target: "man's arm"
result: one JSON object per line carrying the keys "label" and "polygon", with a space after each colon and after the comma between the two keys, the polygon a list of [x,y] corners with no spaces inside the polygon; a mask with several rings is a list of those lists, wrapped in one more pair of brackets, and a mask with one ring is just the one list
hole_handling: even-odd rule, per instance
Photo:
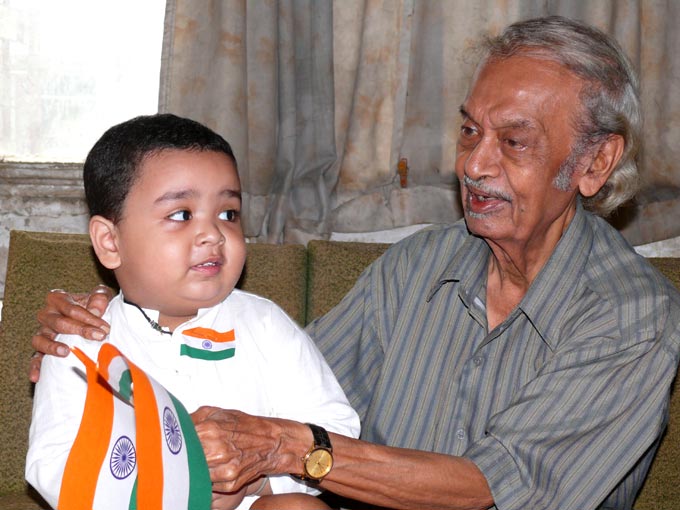
{"label": "man's arm", "polygon": [[[485,478],[473,462],[465,458],[428,452],[377,445],[330,432],[334,461],[333,469],[320,485],[339,495],[367,503],[391,508],[412,509],[484,509],[493,505],[493,498]],[[212,479],[217,490],[231,490],[262,474],[302,473],[302,458],[312,444],[312,435],[307,425],[293,421],[252,416],[241,412],[202,407],[192,415],[208,461]]]}
{"label": "man's arm", "polygon": [[31,359],[29,369],[29,377],[32,382],[37,382],[39,378],[42,355],[47,354],[63,357],[68,356],[69,350],[65,344],[55,341],[57,333],[78,335],[91,340],[103,340],[109,332],[109,325],[101,317],[113,296],[113,291],[106,286],[98,285],[88,294],[70,294],[60,290],[51,291],[47,296],[45,307],[38,312],[37,317],[41,327],[32,338],[31,343],[36,353]]}

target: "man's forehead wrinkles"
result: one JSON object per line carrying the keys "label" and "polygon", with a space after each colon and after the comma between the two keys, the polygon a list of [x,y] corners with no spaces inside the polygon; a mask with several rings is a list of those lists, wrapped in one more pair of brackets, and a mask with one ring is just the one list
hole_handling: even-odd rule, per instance
{"label": "man's forehead wrinkles", "polygon": [[493,108],[490,112],[483,112],[478,119],[467,109],[465,105],[461,105],[460,110],[461,115],[464,119],[468,119],[480,125],[485,125],[484,118],[488,119],[489,128],[498,130],[501,129],[523,129],[527,130],[542,129],[542,125],[534,119],[515,115],[504,112],[495,112]]}

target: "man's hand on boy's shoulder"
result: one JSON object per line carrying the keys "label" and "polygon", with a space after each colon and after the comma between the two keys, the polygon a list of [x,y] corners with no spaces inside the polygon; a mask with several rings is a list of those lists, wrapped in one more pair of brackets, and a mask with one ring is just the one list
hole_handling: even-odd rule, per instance
{"label": "man's hand on boy's shoulder", "polygon": [[29,379],[33,382],[37,382],[39,378],[41,360],[43,353],[63,357],[69,354],[69,349],[65,344],[55,341],[57,334],[75,334],[91,340],[103,340],[109,332],[109,325],[101,317],[113,296],[113,290],[103,285],[98,285],[90,293],[82,294],[71,294],[59,289],[51,291],[47,295],[45,307],[38,312],[37,317],[41,327],[32,338],[31,343],[36,353],[31,359],[29,367]]}

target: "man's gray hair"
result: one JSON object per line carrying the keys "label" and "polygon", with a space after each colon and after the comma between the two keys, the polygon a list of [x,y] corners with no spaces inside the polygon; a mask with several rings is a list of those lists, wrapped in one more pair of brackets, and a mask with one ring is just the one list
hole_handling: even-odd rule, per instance
{"label": "man's gray hair", "polygon": [[[580,22],[557,16],[552,16],[517,22],[509,26],[497,37],[488,39],[485,44],[486,59],[504,59],[518,54],[547,59],[563,66],[584,80],[586,84],[581,92],[581,99],[585,112],[576,123],[580,136],[572,150],[580,152],[614,134],[621,135],[625,143],[622,157],[607,182],[595,196],[583,199],[584,206],[596,214],[607,216],[619,206],[633,197],[638,189],[639,181],[637,162],[642,124],[642,117],[637,76],[630,62],[622,49],[614,39],[603,32]],[[574,165],[563,165],[564,171],[574,171]],[[562,182],[572,176],[560,175]]]}

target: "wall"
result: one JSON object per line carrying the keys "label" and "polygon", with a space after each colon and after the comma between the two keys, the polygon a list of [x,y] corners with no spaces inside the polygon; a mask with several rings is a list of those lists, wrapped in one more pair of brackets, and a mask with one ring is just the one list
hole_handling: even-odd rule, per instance
{"label": "wall", "polygon": [[16,164],[0,162],[0,297],[4,296],[5,274],[10,230],[15,229],[38,231],[52,231],[82,233],[87,232],[88,216],[84,200],[81,165],[65,164]]}

